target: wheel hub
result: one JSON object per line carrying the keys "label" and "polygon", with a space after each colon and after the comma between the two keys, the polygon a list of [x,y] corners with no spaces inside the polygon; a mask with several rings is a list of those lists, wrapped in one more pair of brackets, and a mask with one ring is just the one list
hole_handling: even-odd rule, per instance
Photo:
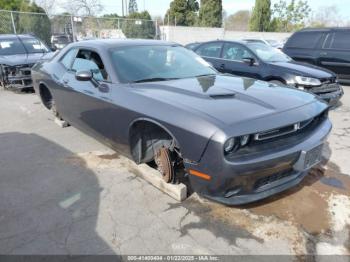
{"label": "wheel hub", "polygon": [[170,183],[174,178],[174,169],[171,157],[171,155],[170,151],[166,148],[163,147],[157,151],[155,158],[155,162],[157,166],[158,171],[161,173],[163,178],[165,182]]}

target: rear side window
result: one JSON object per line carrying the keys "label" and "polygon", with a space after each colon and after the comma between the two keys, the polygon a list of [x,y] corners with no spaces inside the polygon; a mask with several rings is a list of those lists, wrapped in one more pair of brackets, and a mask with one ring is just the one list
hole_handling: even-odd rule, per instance
{"label": "rear side window", "polygon": [[220,42],[216,42],[214,43],[210,43],[201,45],[195,52],[201,56],[217,58],[220,58],[221,51],[222,47],[222,43]]}
{"label": "rear side window", "polygon": [[315,48],[317,44],[320,40],[323,34],[322,32],[298,32],[293,35],[286,44],[286,47],[289,48],[301,48],[310,49]]}
{"label": "rear side window", "polygon": [[71,68],[71,66],[72,62],[75,57],[77,51],[76,49],[72,49],[70,50],[65,54],[61,60],[61,62],[63,65],[67,70]]}
{"label": "rear side window", "polygon": [[331,41],[330,49],[343,49],[350,50],[350,31],[338,31],[334,33],[334,37]]}

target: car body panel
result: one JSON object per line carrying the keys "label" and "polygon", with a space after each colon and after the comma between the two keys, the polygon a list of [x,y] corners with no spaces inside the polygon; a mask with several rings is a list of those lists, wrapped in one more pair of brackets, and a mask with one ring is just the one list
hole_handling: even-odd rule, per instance
{"label": "car body panel", "polygon": [[50,59],[55,54],[52,52],[48,52],[28,53],[22,42],[25,39],[35,39],[41,42],[40,40],[31,35],[0,35],[0,41],[4,39],[10,39],[19,40],[23,46],[24,53],[19,53],[8,55],[0,55],[0,81],[2,86],[6,88],[17,90],[32,89],[31,68],[35,63],[46,60]]}
{"label": "car body panel", "polygon": [[[325,68],[337,74],[340,82],[345,83],[350,82],[350,50],[341,48],[331,47],[331,46],[335,41],[335,34],[348,35],[350,34],[350,28],[322,28],[320,29],[305,29],[293,34],[284,47],[283,51],[294,59],[298,61],[306,62],[315,65]],[[302,34],[306,35],[317,34],[319,35],[317,43],[311,45],[306,43],[297,47],[291,46],[290,42],[296,37]]]}
{"label": "car body panel", "polygon": [[[220,72],[257,79],[265,81],[277,81],[283,84],[287,84],[294,81],[294,76],[301,76],[315,78],[319,79],[322,83],[322,85],[319,89],[323,88],[324,92],[313,92],[326,101],[331,105],[335,105],[341,98],[343,94],[342,88],[336,82],[336,76],[332,71],[313,65],[292,60],[287,62],[266,62],[260,59],[244,42],[238,41],[211,41],[197,46],[192,50],[195,52],[205,44],[218,42],[222,43],[222,49],[220,53],[220,58],[216,58],[203,56],[203,58],[213,65]],[[226,59],[223,58],[223,48],[228,44],[233,44],[244,49],[255,59],[255,63],[251,65],[242,61]],[[335,85],[333,89],[328,89],[328,86],[324,86],[324,82],[326,83],[330,82]],[[313,93],[311,86],[301,87]]]}
{"label": "car body panel", "polygon": [[[71,124],[121,153],[133,159],[130,144],[130,129],[136,121],[148,121],[161,127],[169,133],[178,143],[186,170],[189,174],[191,184],[198,193],[225,204],[241,204],[260,199],[297,184],[305,174],[304,170],[290,172],[290,181],[282,187],[262,189],[258,192],[245,188],[241,196],[237,195],[228,198],[224,197],[231,185],[245,181],[250,183],[281,170],[281,164],[287,161],[289,165],[299,160],[302,153],[322,144],[330,131],[331,125],[326,116],[328,105],[310,93],[247,78],[240,78],[218,74],[184,79],[143,83],[120,83],[116,74],[111,81],[101,81],[96,87],[93,82],[76,80],[75,73],[66,69],[60,61],[61,57],[72,48],[94,49],[99,53],[109,74],[113,74],[113,70],[107,50],[112,46],[114,48],[131,45],[174,45],[166,42],[133,40],[117,41],[103,40],[72,44],[62,50],[60,54],[50,61],[36,64],[32,70],[35,90],[40,96],[40,88],[42,84],[49,89],[55,99],[56,107],[62,117]],[[303,136],[300,140],[296,140],[292,133],[291,138],[286,138],[288,142],[281,146],[280,142],[263,144],[264,150],[260,150],[261,145],[254,145],[248,155],[241,156],[242,152],[228,156],[224,155],[223,146],[227,140],[233,136],[252,135],[257,132],[261,132],[318,118],[322,114],[322,118],[313,126],[308,127],[307,132],[301,131],[295,136]],[[209,174],[212,181],[206,181],[190,174],[193,169]]]}

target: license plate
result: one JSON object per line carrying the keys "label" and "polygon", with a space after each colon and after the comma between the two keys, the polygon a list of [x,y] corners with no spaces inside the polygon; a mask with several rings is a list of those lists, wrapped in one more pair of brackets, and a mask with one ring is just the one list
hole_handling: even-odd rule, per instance
{"label": "license plate", "polygon": [[304,169],[306,169],[310,168],[315,165],[321,162],[322,158],[322,154],[323,144],[312,149],[306,153],[305,158],[304,165]]}

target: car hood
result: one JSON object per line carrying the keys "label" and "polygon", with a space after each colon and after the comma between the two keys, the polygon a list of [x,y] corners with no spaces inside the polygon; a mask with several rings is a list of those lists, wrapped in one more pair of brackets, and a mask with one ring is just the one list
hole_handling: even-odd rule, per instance
{"label": "car hood", "polygon": [[24,54],[10,55],[4,56],[0,56],[0,64],[3,64],[11,66],[21,65],[30,64],[34,64],[40,61],[46,60],[51,58],[52,57],[54,53],[52,52],[48,52],[50,53],[44,53]]}
{"label": "car hood", "polygon": [[283,67],[285,69],[290,70],[291,75],[292,74],[299,75],[308,77],[319,78],[317,79],[324,78],[329,78],[335,76],[333,73],[325,69],[309,64],[294,61],[290,61],[288,62],[270,62],[269,64],[272,66],[279,67],[279,68]]}
{"label": "car hood", "polygon": [[[282,87],[269,83],[248,78],[243,78],[218,75],[212,76],[152,83],[132,84],[132,90],[150,98],[158,100],[164,103],[168,103],[175,107],[187,110],[190,113],[198,113],[209,118],[225,127],[228,125],[234,125],[243,121],[249,121],[312,104],[322,104],[325,109],[326,105],[313,95],[309,93],[286,87]],[[290,120],[282,118],[280,124],[285,121],[288,125]]]}

